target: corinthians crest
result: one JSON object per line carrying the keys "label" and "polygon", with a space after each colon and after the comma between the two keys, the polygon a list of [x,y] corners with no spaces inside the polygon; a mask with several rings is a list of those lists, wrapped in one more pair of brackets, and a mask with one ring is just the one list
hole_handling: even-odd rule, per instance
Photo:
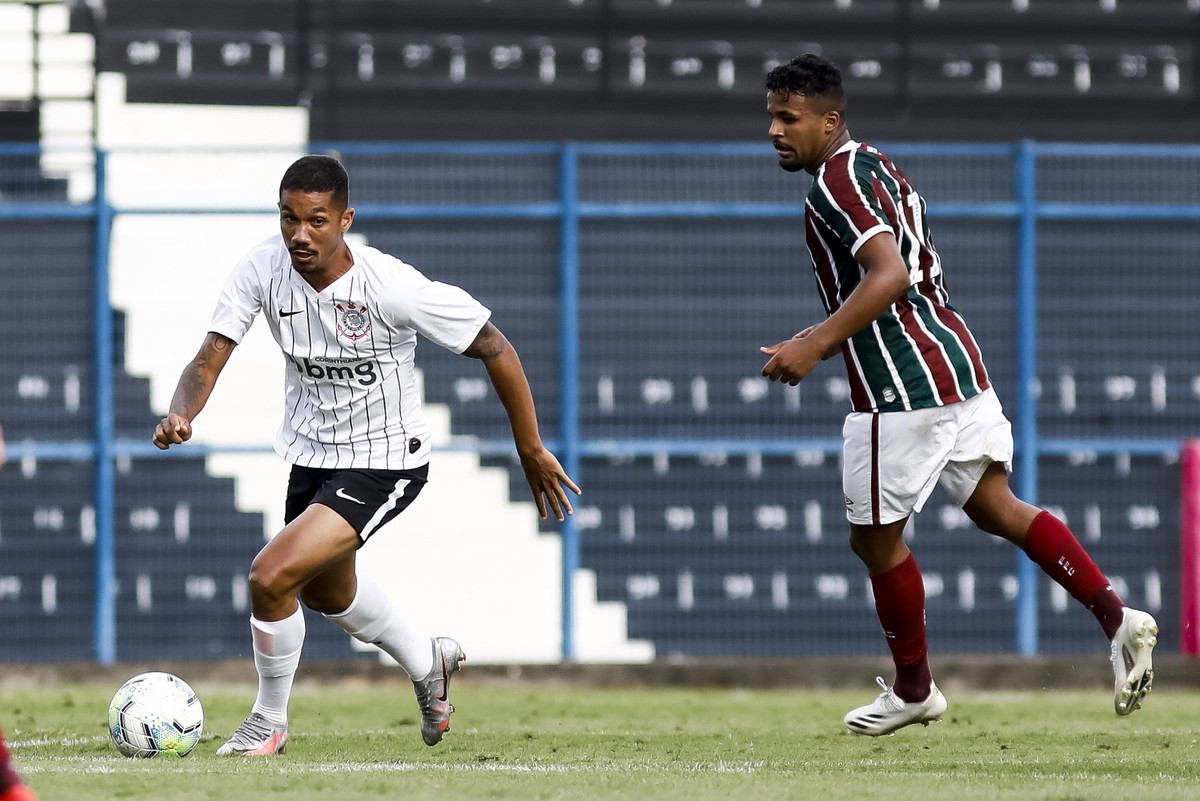
{"label": "corinthians crest", "polygon": [[351,340],[356,341],[366,336],[370,331],[370,319],[364,306],[347,301],[346,303],[335,303],[337,324],[339,334]]}

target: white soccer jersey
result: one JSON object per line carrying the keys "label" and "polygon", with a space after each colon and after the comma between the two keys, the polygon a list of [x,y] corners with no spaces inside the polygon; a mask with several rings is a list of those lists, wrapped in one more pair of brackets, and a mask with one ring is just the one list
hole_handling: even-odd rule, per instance
{"label": "white soccer jersey", "polygon": [[467,348],[490,317],[490,311],[460,287],[429,280],[413,267],[372,247],[347,242],[355,264],[343,275],[319,293],[295,272],[282,237],[276,234],[249,251],[232,271],[219,297],[209,329],[239,343],[261,312],[286,359],[285,408],[274,450],[291,464],[316,468],[410,469],[427,463],[430,453],[430,431],[422,410],[414,368],[416,333],[458,354]]}

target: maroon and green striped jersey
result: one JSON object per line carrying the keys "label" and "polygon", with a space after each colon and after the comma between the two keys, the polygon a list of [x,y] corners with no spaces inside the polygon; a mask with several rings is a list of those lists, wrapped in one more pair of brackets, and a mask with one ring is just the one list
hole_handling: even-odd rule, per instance
{"label": "maroon and green striped jersey", "polygon": [[806,238],[826,313],[833,314],[858,285],[864,273],[854,254],[867,240],[877,235],[893,235],[909,270],[911,288],[882,315],[843,344],[842,351],[848,373],[853,409],[865,412],[889,412],[941,406],[971,398],[990,386],[978,345],[961,316],[949,305],[940,258],[933,246],[925,217],[925,204],[904,175],[882,152],[851,140],[820,166],[806,199]]}

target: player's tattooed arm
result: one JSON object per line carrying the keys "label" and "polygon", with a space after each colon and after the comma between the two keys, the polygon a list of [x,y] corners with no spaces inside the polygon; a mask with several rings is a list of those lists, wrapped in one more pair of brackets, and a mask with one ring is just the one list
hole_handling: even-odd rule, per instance
{"label": "player's tattooed arm", "polygon": [[542,448],[531,390],[517,352],[498,328],[489,321],[483,326],[470,346],[462,354],[482,361],[499,398],[507,411],[516,441],[518,452],[532,452]]}
{"label": "player's tattooed arm", "polygon": [[173,445],[187,441],[192,435],[192,421],[204,407],[221,372],[237,343],[221,334],[210,331],[206,336],[197,354],[182,372],[170,405],[170,412],[158,423],[152,440],[157,447],[164,450]]}
{"label": "player's tattooed arm", "polygon": [[580,495],[581,490],[566,473],[555,456],[545,448],[540,438],[533,396],[517,352],[498,328],[488,321],[463,354],[482,361],[492,384],[507,413],[520,459],[540,515],[545,519],[551,511],[560,522],[573,512],[565,487]]}
{"label": "player's tattooed arm", "polygon": [[473,341],[462,354],[466,356],[486,361],[500,356],[505,349],[511,347],[505,336],[492,322],[488,321],[483,326]]}

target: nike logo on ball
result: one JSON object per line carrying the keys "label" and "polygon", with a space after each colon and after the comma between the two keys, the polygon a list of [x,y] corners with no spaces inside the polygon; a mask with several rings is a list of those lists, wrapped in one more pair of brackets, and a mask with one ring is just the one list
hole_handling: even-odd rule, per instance
{"label": "nike logo on ball", "polygon": [[335,493],[336,496],[357,503],[361,505],[365,505],[365,502],[351,496],[345,492],[344,488],[339,488]]}

